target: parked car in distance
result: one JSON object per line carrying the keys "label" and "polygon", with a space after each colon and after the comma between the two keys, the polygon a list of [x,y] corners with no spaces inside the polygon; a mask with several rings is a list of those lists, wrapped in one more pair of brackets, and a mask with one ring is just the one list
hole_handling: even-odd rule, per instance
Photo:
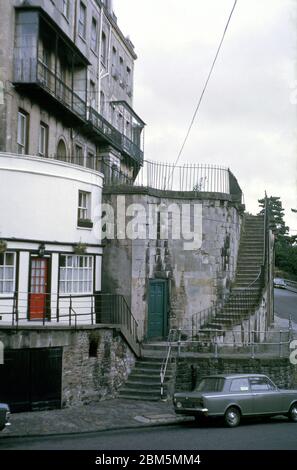
{"label": "parked car in distance", "polygon": [[273,283],[274,287],[279,288],[286,289],[286,283],[284,279],[282,278],[274,278],[274,279]]}
{"label": "parked car in distance", "polygon": [[9,421],[10,411],[9,406],[6,404],[0,403],[0,431],[2,431],[5,427],[10,425]]}
{"label": "parked car in distance", "polygon": [[202,417],[222,417],[228,427],[233,427],[239,425],[242,417],[246,417],[261,416],[265,417],[269,416],[286,415],[292,422],[297,422],[297,390],[283,390],[278,388],[267,376],[260,374],[230,374],[228,375],[213,375],[203,378],[197,383],[194,391],[179,393],[175,393],[173,399],[174,408],[176,414],[181,415],[194,416],[198,421]]}

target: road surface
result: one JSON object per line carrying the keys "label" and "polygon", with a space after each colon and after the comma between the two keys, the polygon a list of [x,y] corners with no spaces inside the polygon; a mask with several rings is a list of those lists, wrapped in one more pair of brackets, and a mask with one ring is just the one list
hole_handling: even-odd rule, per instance
{"label": "road surface", "polygon": [[4,449],[49,450],[95,450],[99,451],[114,450],[198,450],[297,450],[297,423],[292,423],[282,417],[275,417],[268,421],[256,420],[243,422],[239,427],[234,429],[226,428],[217,421],[211,422],[206,425],[198,425],[193,422],[184,423],[179,425],[128,430],[112,431],[74,435],[50,437],[0,439],[0,451]]}
{"label": "road surface", "polygon": [[285,319],[289,319],[290,315],[292,316],[292,320],[297,324],[297,293],[284,289],[274,289],[274,310],[276,315],[281,318]]}

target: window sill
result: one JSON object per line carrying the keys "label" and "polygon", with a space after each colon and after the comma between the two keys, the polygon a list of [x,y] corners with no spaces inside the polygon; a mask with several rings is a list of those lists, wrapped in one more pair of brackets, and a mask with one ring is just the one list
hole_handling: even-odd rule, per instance
{"label": "window sill", "polygon": [[91,46],[90,49],[94,55],[98,58],[98,52],[96,52]]}
{"label": "window sill", "polygon": [[93,227],[93,222],[88,220],[78,220],[77,225],[78,228],[92,229]]}
{"label": "window sill", "polygon": [[70,19],[69,21],[69,17],[68,17],[62,12],[61,12],[63,17],[67,22],[69,25]]}
{"label": "window sill", "polygon": [[86,44],[86,37],[84,37],[80,34],[78,34],[79,38]]}

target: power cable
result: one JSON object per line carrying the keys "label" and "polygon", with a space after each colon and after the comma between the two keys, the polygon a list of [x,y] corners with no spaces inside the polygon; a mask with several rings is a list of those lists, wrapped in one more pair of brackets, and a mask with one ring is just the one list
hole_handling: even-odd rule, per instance
{"label": "power cable", "polygon": [[[175,162],[172,170],[172,174],[181,156],[189,136],[194,123],[201,104],[209,82],[220,51],[230,23],[232,17],[238,0],[235,0],[227,21],[225,28],[216,53],[204,86],[197,105],[193,116],[184,140]],[[169,180],[170,182],[170,177]]]}

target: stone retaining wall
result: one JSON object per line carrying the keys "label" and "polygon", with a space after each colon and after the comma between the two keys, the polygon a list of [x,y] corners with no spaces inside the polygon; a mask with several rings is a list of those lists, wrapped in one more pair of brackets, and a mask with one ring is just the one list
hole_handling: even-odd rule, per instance
{"label": "stone retaining wall", "polygon": [[65,347],[63,351],[62,396],[62,406],[69,406],[81,404],[86,404],[93,401],[112,398],[116,396],[118,388],[125,382],[135,363],[135,356],[121,336],[119,332],[111,329],[96,329],[92,331],[80,331],[73,334],[71,345]]}
{"label": "stone retaining wall", "polygon": [[279,388],[297,388],[297,366],[290,365],[289,358],[256,358],[256,359],[237,357],[231,358],[197,358],[177,359],[176,368],[176,375],[175,392],[191,390],[193,389],[197,380],[204,376],[212,374],[232,373],[260,373],[269,376],[276,384]]}

